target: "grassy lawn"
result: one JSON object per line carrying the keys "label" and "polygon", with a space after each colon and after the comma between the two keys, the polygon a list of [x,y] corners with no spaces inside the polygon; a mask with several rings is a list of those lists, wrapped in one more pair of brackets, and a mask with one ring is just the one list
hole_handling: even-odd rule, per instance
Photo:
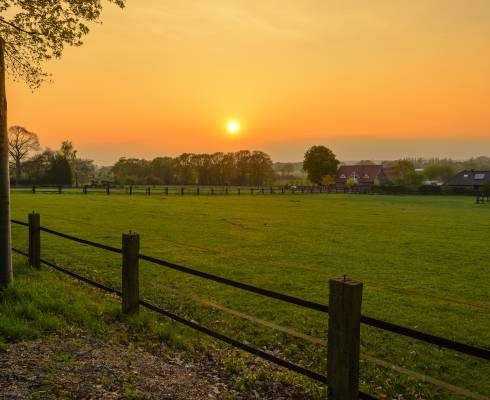
{"label": "grassy lawn", "polygon": [[[65,233],[119,247],[123,231],[133,230],[141,235],[142,253],[226,277],[321,303],[328,302],[328,279],[346,274],[364,283],[363,310],[364,314],[485,348],[490,348],[490,261],[487,235],[490,230],[490,205],[474,205],[474,199],[466,197],[378,196],[317,195],[311,196],[154,196],[35,194],[13,192],[13,217],[25,221],[32,210],[40,213],[42,225]],[[327,333],[327,316],[170,271],[142,262],[141,290],[143,297],[202,324],[259,347],[276,351],[282,356],[320,372],[325,371],[325,349],[323,345],[299,338],[300,334],[325,340]],[[490,397],[490,363],[369,328],[362,327],[362,353],[479,393]],[[120,287],[120,261],[119,256],[43,234],[42,256],[108,284]],[[362,364],[363,391],[393,396],[404,394],[405,398],[461,398],[452,391],[421,383],[408,376],[383,368],[364,358]],[[23,249],[27,246],[26,228],[15,226],[13,230],[14,246]],[[265,327],[265,321],[293,330],[293,334]]]}

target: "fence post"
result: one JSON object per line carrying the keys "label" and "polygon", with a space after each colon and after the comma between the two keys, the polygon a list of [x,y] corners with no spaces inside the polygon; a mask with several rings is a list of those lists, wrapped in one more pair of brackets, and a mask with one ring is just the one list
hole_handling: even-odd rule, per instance
{"label": "fence post", "polygon": [[214,195],[214,189],[212,186],[211,190],[210,194],[211,192],[211,195]]}
{"label": "fence post", "polygon": [[122,238],[122,310],[123,314],[137,314],[139,311],[139,256],[140,238],[138,234],[129,232],[131,233],[123,233]]}
{"label": "fence post", "polygon": [[241,194],[241,190],[239,187],[237,190],[237,194],[240,195]]}
{"label": "fence post", "polygon": [[109,195],[110,193],[110,185],[107,185],[106,188],[106,194]]}
{"label": "fence post", "polygon": [[28,215],[29,233],[29,248],[28,252],[29,258],[29,266],[39,269],[40,267],[40,252],[41,248],[40,235],[40,214],[33,212]]}
{"label": "fence post", "polygon": [[196,189],[196,195],[199,196],[200,194],[200,189],[198,186]]}
{"label": "fence post", "polygon": [[62,187],[60,184],[58,187],[58,193],[61,194],[62,194]]}
{"label": "fence post", "polygon": [[32,193],[35,194],[36,192],[36,185],[33,184],[32,187]]}
{"label": "fence post", "polygon": [[359,398],[359,368],[360,346],[360,322],[363,284],[349,279],[344,276],[343,278],[331,279],[329,283],[329,315],[328,338],[327,372],[329,400],[354,400]]}

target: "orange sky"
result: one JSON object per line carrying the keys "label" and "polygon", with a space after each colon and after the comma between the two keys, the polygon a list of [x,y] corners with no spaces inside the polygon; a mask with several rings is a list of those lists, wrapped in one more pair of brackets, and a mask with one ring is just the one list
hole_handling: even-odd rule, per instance
{"label": "orange sky", "polygon": [[[178,0],[128,0],[127,8],[122,11],[113,6],[106,7],[102,25],[94,26],[83,47],[67,50],[62,59],[45,65],[53,75],[53,82],[32,93],[20,83],[9,83],[9,123],[22,125],[38,133],[43,146],[58,147],[60,140],[71,139],[82,154],[103,165],[112,162],[120,156],[153,157],[157,155],[174,155],[186,151],[224,151],[250,148],[268,151],[275,160],[300,160],[308,144],[326,144],[342,159],[382,159],[406,156],[451,156],[456,158],[490,154],[490,0],[381,0],[366,2],[338,0]],[[226,134],[225,125],[230,118],[237,118],[243,126],[242,134],[232,137]]]}

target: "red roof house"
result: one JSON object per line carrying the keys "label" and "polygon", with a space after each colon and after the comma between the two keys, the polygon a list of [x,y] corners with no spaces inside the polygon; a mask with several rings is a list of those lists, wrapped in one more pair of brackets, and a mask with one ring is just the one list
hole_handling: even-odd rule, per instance
{"label": "red roof house", "polygon": [[335,180],[337,185],[345,185],[348,179],[352,178],[356,183],[358,185],[363,186],[382,185],[387,183],[389,179],[383,165],[343,165],[338,168]]}

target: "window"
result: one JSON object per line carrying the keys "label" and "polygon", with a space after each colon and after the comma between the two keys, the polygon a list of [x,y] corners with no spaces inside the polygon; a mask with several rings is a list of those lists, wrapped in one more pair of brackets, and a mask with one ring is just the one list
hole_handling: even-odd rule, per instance
{"label": "window", "polygon": [[364,179],[369,179],[369,175],[367,174],[365,174],[364,177]]}
{"label": "window", "polygon": [[464,178],[468,178],[469,176],[469,174],[464,174]]}
{"label": "window", "polygon": [[474,179],[481,180],[485,179],[485,174],[480,173],[476,173],[478,174],[475,174]]}
{"label": "window", "polygon": [[340,177],[341,179],[345,179],[346,177],[345,173],[344,175],[343,173]]}

